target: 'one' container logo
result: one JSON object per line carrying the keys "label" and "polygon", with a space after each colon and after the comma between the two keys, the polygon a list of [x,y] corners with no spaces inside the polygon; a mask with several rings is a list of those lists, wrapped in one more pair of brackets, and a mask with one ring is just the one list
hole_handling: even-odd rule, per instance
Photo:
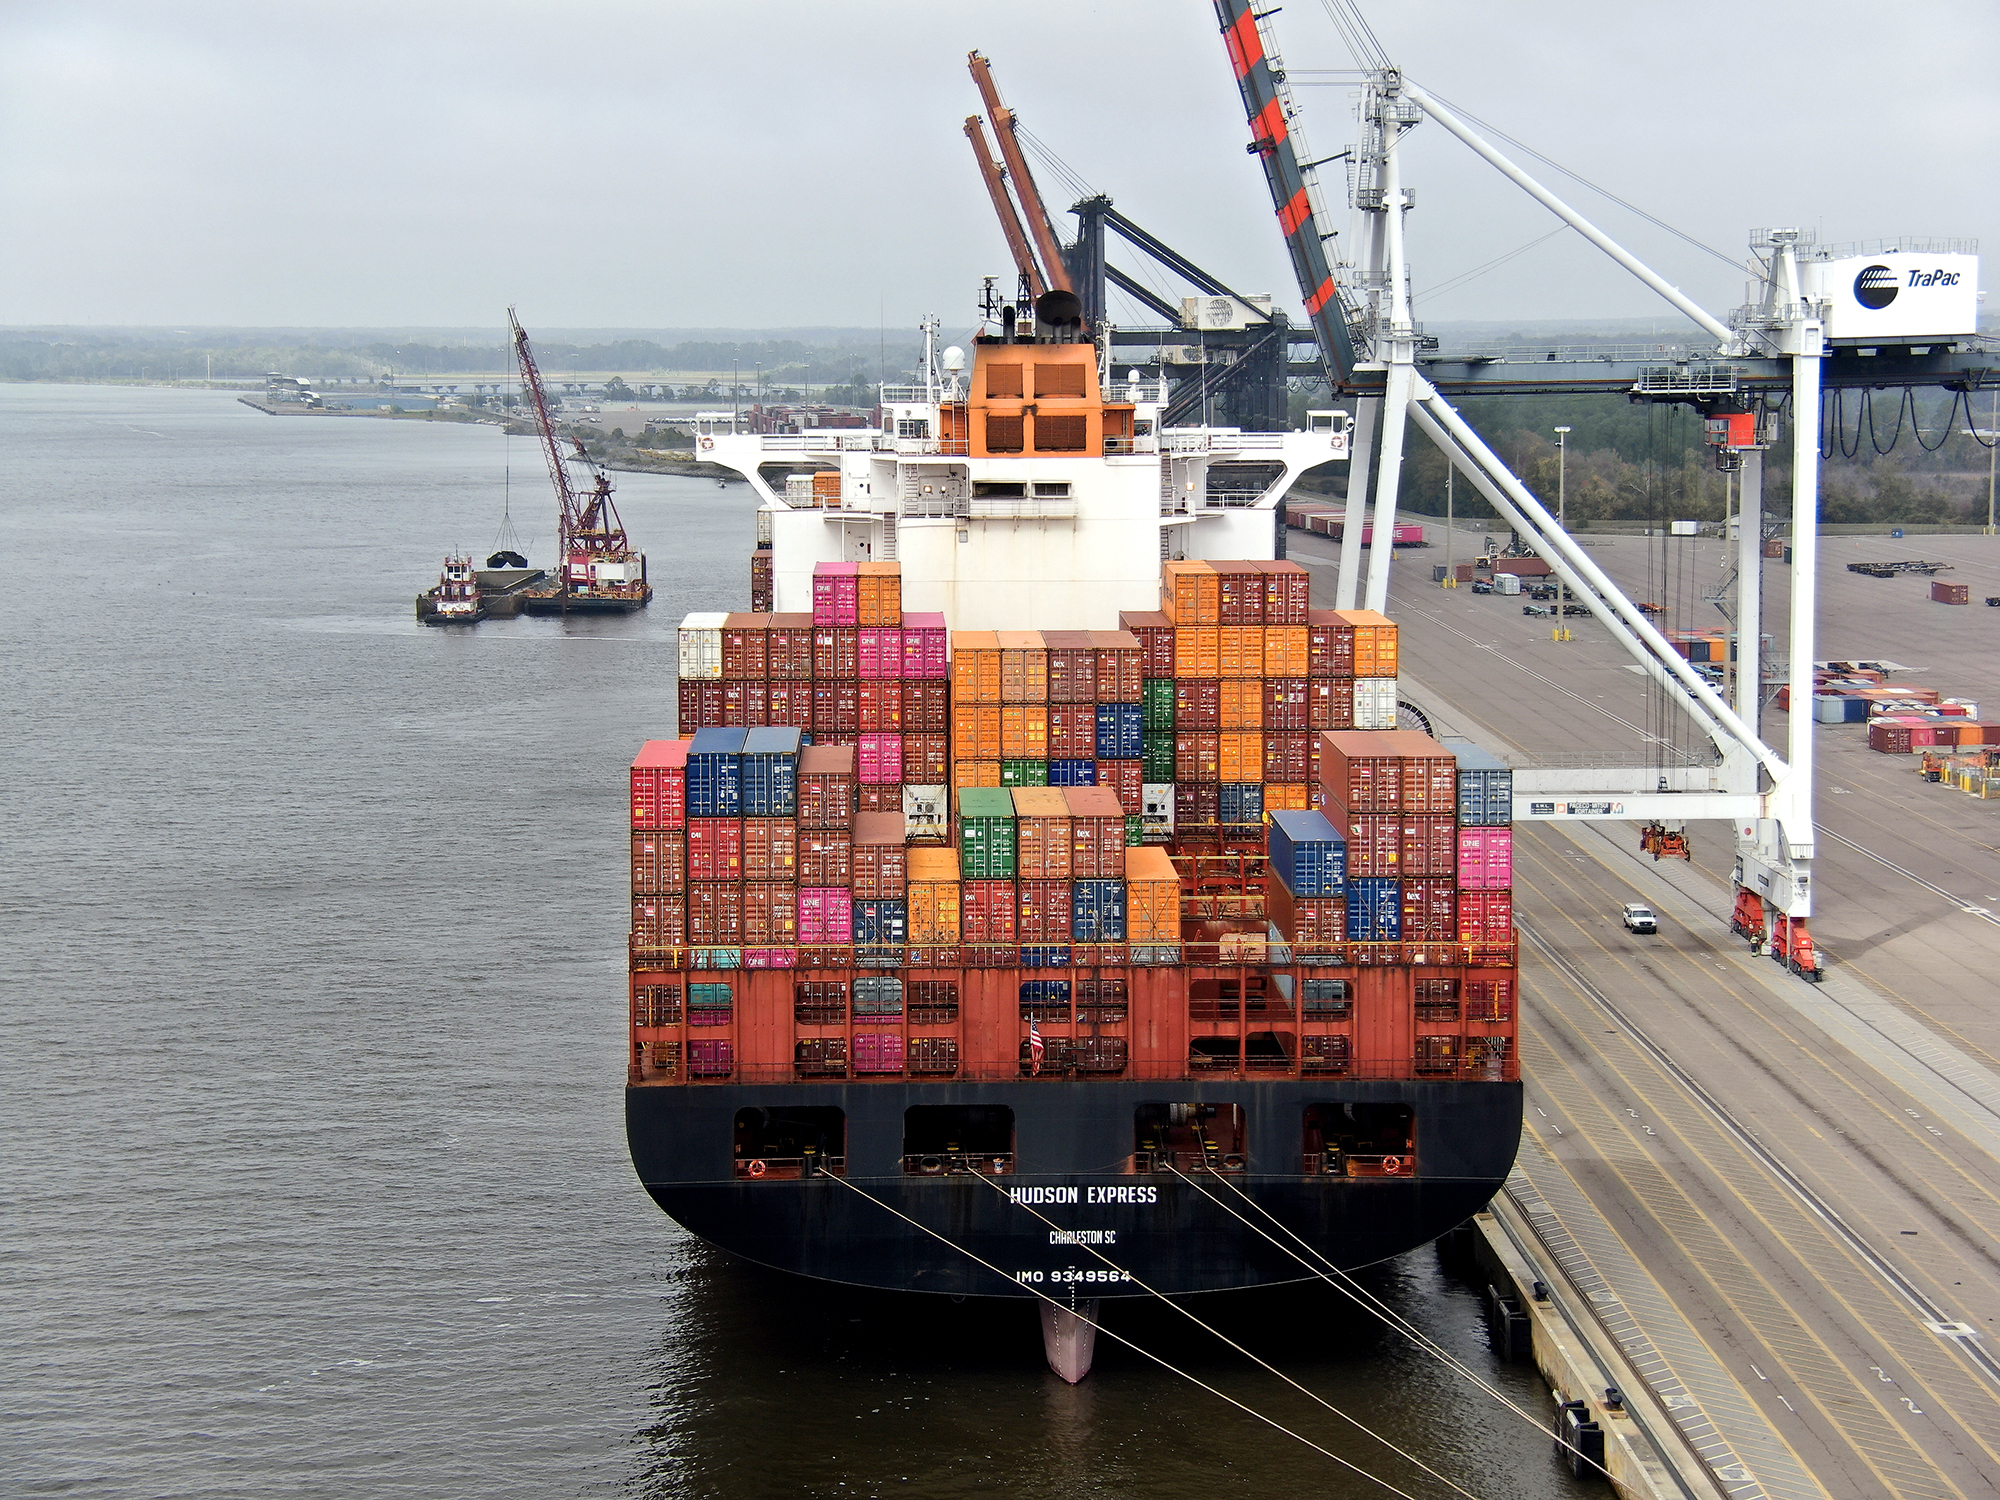
{"label": "'one' container logo", "polygon": [[1862,306],[1871,310],[1880,310],[1890,305],[1897,297],[1898,281],[1896,273],[1885,265],[1875,264],[1865,268],[1857,275],[1854,285],[1854,296]]}

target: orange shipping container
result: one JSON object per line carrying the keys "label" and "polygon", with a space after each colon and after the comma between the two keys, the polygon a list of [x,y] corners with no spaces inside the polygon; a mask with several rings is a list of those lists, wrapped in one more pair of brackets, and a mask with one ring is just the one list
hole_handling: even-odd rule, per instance
{"label": "orange shipping container", "polygon": [[1127,918],[1127,941],[1137,945],[1174,945],[1180,942],[1180,884],[1174,867],[1165,850],[1156,846],[1129,847],[1126,852]]}
{"label": "orange shipping container", "polygon": [[1019,879],[1069,879],[1071,875],[1071,818],[1063,789],[1046,787],[1014,787],[1013,802],[1017,819],[1017,871]]}
{"label": "orange shipping container", "polygon": [[1163,567],[1162,610],[1175,625],[1211,626],[1220,625],[1220,579],[1212,565],[1203,560],[1169,561]]}
{"label": "orange shipping container", "polygon": [[862,627],[900,627],[902,620],[900,602],[900,564],[896,562],[864,562],[858,565],[858,625]]}
{"label": "orange shipping container", "polygon": [[1174,656],[1176,677],[1197,678],[1215,678],[1220,676],[1220,628],[1211,626],[1176,626],[1175,631]]}
{"label": "orange shipping container", "polygon": [[999,756],[1003,759],[1046,759],[1048,754],[1048,706],[1040,702],[1007,702],[1000,706]]}
{"label": "orange shipping container", "polygon": [[1392,677],[1398,674],[1398,652],[1397,627],[1382,613],[1366,610],[1333,611],[1338,620],[1354,629],[1354,676],[1359,677]]}
{"label": "orange shipping container", "polygon": [[1303,678],[1309,675],[1309,627],[1302,625],[1267,625],[1263,631],[1264,677]]}
{"label": "orange shipping container", "polygon": [[1267,782],[1264,786],[1264,806],[1267,823],[1271,812],[1282,810],[1308,810],[1311,806],[1309,785],[1305,783],[1279,783]]}
{"label": "orange shipping container", "polygon": [[1265,627],[1258,625],[1226,625],[1218,629],[1218,675],[1225,678],[1260,678],[1265,675],[1263,641]]}
{"label": "orange shipping container", "polygon": [[908,917],[908,938],[912,945],[924,946],[957,944],[961,929],[961,891],[957,851],[949,848],[909,850]]}
{"label": "orange shipping container", "polygon": [[1001,756],[1001,705],[996,702],[954,701],[952,708],[952,750],[956,757],[971,760],[998,760]]}
{"label": "orange shipping container", "polygon": [[1001,702],[1001,673],[999,640],[996,632],[954,632],[951,636],[951,653],[952,693],[954,704]]}
{"label": "orange shipping container", "polygon": [[1220,681],[1220,710],[1219,727],[1224,730],[1245,730],[1262,728],[1263,722],[1264,684],[1260,679],[1233,678]]}
{"label": "orange shipping container", "polygon": [[1001,783],[1001,769],[999,759],[959,759],[952,762],[952,786],[957,787],[999,787]]}
{"label": "orange shipping container", "polygon": [[1263,778],[1263,736],[1256,732],[1225,732],[1219,735],[1218,756],[1218,779],[1225,783],[1261,782]]}
{"label": "orange shipping container", "polygon": [[1011,703],[1045,703],[1048,698],[1048,671],[1047,648],[1039,631],[1003,631],[996,633],[1000,652],[1000,700]]}

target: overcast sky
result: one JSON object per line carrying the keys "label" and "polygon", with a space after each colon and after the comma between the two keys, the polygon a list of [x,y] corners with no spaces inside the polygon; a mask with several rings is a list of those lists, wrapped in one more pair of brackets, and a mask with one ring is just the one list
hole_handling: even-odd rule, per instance
{"label": "overcast sky", "polygon": [[[977,279],[1007,261],[960,125],[979,105],[963,56],[983,49],[1023,124],[1126,213],[1236,289],[1298,300],[1208,1],[650,0],[159,3],[155,0],[7,0],[0,16],[0,323],[497,327],[510,301],[540,327],[906,326],[935,310],[953,332],[970,325]],[[1798,223],[1836,240],[1915,234],[2000,238],[2000,4],[1944,0],[1916,8],[1843,0],[1657,4],[1515,0],[1361,0],[1387,52],[1414,80],[1735,259],[1753,226]],[[1450,292],[1422,293],[1553,229],[1553,219],[1430,123],[1409,140],[1410,252],[1421,316],[1436,320],[1674,317],[1595,251],[1567,233]],[[1310,70],[1352,66],[1318,2],[1290,0],[1276,22],[1315,154],[1337,152],[1353,137],[1348,90],[1307,85]],[[1538,168],[1551,184],[1714,312],[1742,300],[1742,274]],[[1054,207],[1073,201],[1053,171],[1037,169]]]}

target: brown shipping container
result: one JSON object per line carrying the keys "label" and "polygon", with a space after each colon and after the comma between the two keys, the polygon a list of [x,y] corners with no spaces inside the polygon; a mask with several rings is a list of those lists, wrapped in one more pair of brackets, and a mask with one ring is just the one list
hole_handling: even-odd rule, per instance
{"label": "brown shipping container", "polygon": [[856,748],[851,745],[832,746],[814,745],[803,748],[800,755],[798,777],[798,820],[802,828],[852,829],[856,807]]}
{"label": "brown shipping container", "polygon": [[751,881],[792,883],[796,881],[798,858],[798,825],[794,818],[762,818],[743,820],[743,879]]}
{"label": "brown shipping container", "polygon": [[1401,888],[1402,910],[1400,937],[1404,941],[1453,942],[1457,935],[1457,897],[1455,887],[1451,879],[1408,878],[1407,872]]}
{"label": "brown shipping container", "polygon": [[763,727],[768,721],[768,699],[766,683],[762,680],[733,679],[723,681],[723,726],[732,728]]}
{"label": "brown shipping container", "polygon": [[1095,653],[1089,632],[1079,631],[1045,632],[1044,637],[1048,652],[1048,698],[1051,704],[1069,704],[1095,702]]}
{"label": "brown shipping container", "polygon": [[1126,854],[1127,910],[1127,939],[1130,944],[1152,946],[1177,945],[1180,941],[1180,887],[1177,874],[1165,850],[1154,845],[1127,849]]}
{"label": "brown shipping container", "polygon": [[1347,843],[1347,871],[1350,879],[1361,877],[1398,877],[1402,874],[1401,859],[1403,847],[1402,818],[1394,814],[1348,812],[1336,803],[1329,806],[1326,815],[1342,833]]}
{"label": "brown shipping container", "polygon": [[814,629],[813,677],[820,680],[853,679],[859,676],[858,655],[858,628],[822,626]]}
{"label": "brown shipping container", "polygon": [[1070,872],[1073,879],[1122,879],[1125,868],[1125,810],[1116,793],[1106,786],[1060,788],[1070,814],[1072,854]]}
{"label": "brown shipping container", "polygon": [[1220,734],[1210,731],[1177,731],[1175,738],[1175,783],[1220,783]]}
{"label": "brown shipping container", "polygon": [[949,737],[944,734],[921,734],[905,733],[903,737],[903,782],[913,785],[943,785],[949,773]]}
{"label": "brown shipping container", "polygon": [[1969,605],[1969,585],[1963,584],[1933,581],[1930,588],[1930,597],[1932,601],[1951,605]]}
{"label": "brown shipping container", "polygon": [[1311,573],[1304,565],[1287,560],[1271,560],[1259,563],[1264,583],[1264,620],[1267,625],[1306,625],[1310,611]]}
{"label": "brown shipping container", "polygon": [[904,818],[899,809],[895,811],[868,812],[857,815],[854,837],[852,894],[856,900],[893,900],[903,897],[907,882],[907,860]]}
{"label": "brown shipping container", "polygon": [[677,684],[677,730],[683,735],[689,735],[701,728],[722,727],[723,682],[719,680],[682,681]]}
{"label": "brown shipping container", "polygon": [[724,678],[763,679],[769,675],[767,657],[770,615],[730,612],[725,617],[722,633],[722,674]]}
{"label": "brown shipping container", "polygon": [[1202,829],[1211,830],[1219,823],[1219,783],[1214,781],[1193,781],[1179,780],[1174,785],[1176,830]]}
{"label": "brown shipping container", "polygon": [[739,883],[690,882],[688,899],[688,939],[693,946],[741,946],[743,939],[743,886]]}
{"label": "brown shipping container", "polygon": [[1262,684],[1261,724],[1267,730],[1305,731],[1311,727],[1307,698],[1309,678],[1302,676],[1267,678]]}
{"label": "brown shipping container", "polygon": [[1096,746],[1096,709],[1094,703],[1050,703],[1048,711],[1048,759],[1088,759],[1094,757]]}
{"label": "brown shipping container", "polygon": [[810,613],[786,613],[769,615],[770,626],[767,632],[767,676],[772,679],[809,680],[813,674],[813,623]]}
{"label": "brown shipping container", "polygon": [[746,946],[771,947],[790,947],[797,943],[798,917],[797,887],[790,883],[752,882],[745,884],[743,898],[743,941]]}
{"label": "brown shipping container", "polygon": [[1260,678],[1264,675],[1263,626],[1221,626],[1218,631],[1218,676],[1225,678]]}
{"label": "brown shipping container", "polygon": [[968,943],[1013,943],[1016,939],[1015,882],[1010,880],[971,880],[962,882],[961,913],[962,939]]}
{"label": "brown shipping container", "polygon": [[852,833],[848,830],[801,827],[798,836],[797,882],[800,886],[822,888],[832,887],[849,888],[852,881]]}
{"label": "brown shipping container", "polygon": [[1133,635],[1140,646],[1142,678],[1167,678],[1175,676],[1174,631],[1173,623],[1164,613],[1155,611],[1122,611],[1119,617],[1120,629]]}
{"label": "brown shipping container", "polygon": [[688,820],[687,835],[688,876],[691,882],[740,881],[743,877],[743,819],[692,818]]}
{"label": "brown shipping container", "polygon": [[1219,579],[1213,566],[1204,560],[1168,561],[1162,567],[1163,583],[1162,610],[1175,626],[1214,626],[1221,624]]}
{"label": "brown shipping container", "polygon": [[1335,611],[1340,619],[1354,629],[1354,675],[1358,677],[1394,677],[1398,671],[1397,627],[1382,613],[1366,610]]}
{"label": "brown shipping container", "polygon": [[1071,883],[1066,879],[1042,879],[1024,878],[1016,881],[1016,931],[1019,941],[1026,943],[1066,944],[1070,941],[1072,908]]}
{"label": "brown shipping container", "polygon": [[834,736],[852,737],[859,732],[859,681],[851,678],[842,680],[815,680],[812,685],[813,695],[813,730],[816,740]]}
{"label": "brown shipping container", "polygon": [[862,679],[857,686],[857,723],[860,732],[902,733],[904,728],[903,705],[903,683],[896,679]]}
{"label": "brown shipping container", "polygon": [[1088,632],[1095,650],[1095,701],[1099,703],[1140,703],[1143,699],[1143,682],[1146,675],[1143,652],[1136,636],[1124,630],[1114,632],[1098,631]]}
{"label": "brown shipping container", "polygon": [[686,876],[686,837],[684,832],[639,832],[632,835],[632,893],[637,894],[678,894],[684,892]]}
{"label": "brown shipping container", "polygon": [[902,789],[900,783],[864,783],[859,786],[857,796],[857,820],[860,815],[872,813],[901,815],[902,806]]}
{"label": "brown shipping container", "polygon": [[1219,623],[1225,626],[1260,625],[1264,623],[1264,577],[1256,562],[1220,561],[1212,564],[1218,576]]}
{"label": "brown shipping container", "polygon": [[1265,684],[1257,679],[1223,679],[1220,683],[1220,703],[1219,726],[1222,730],[1246,730],[1262,728]]}
{"label": "brown shipping container", "polygon": [[1001,631],[996,633],[1000,649],[1000,698],[1003,703],[1046,703],[1048,696],[1048,673],[1047,650],[1040,631]]}
{"label": "brown shipping container", "polygon": [[952,698],[955,707],[975,703],[996,704],[1001,701],[1001,675],[999,642],[996,632],[952,632],[950,640]]}
{"label": "brown shipping container", "polygon": [[946,678],[930,679],[903,679],[901,683],[902,697],[903,732],[948,734],[950,730],[950,684]]}
{"label": "brown shipping container", "polygon": [[1349,730],[1353,724],[1354,678],[1308,678],[1308,728],[1314,731]]}
{"label": "brown shipping container", "polygon": [[1100,760],[1095,762],[1098,786],[1111,790],[1116,794],[1123,810],[1129,816],[1141,815],[1143,808],[1144,765],[1140,760]]}
{"label": "brown shipping container", "polygon": [[[1278,731],[1266,729],[1263,734],[1263,758],[1264,778],[1267,782],[1284,783],[1304,783],[1311,780],[1311,745],[1313,736],[1305,731]],[[1273,810],[1267,797],[1266,811]]]}
{"label": "brown shipping container", "polygon": [[1221,680],[1211,677],[1186,677],[1175,679],[1175,709],[1174,726],[1177,731],[1215,730],[1221,728]]}
{"label": "brown shipping container", "polygon": [[768,707],[768,720],[771,725],[796,727],[809,732],[812,727],[812,685],[810,680],[775,680],[767,683]]}
{"label": "brown shipping container", "polygon": [[635,944],[642,948],[680,947],[688,944],[688,910],[686,896],[640,895],[632,899],[632,933]]}
{"label": "brown shipping container", "polygon": [[997,702],[954,701],[952,708],[952,750],[954,757],[962,759],[999,760],[1001,752],[1001,705]]}
{"label": "brown shipping container", "polygon": [[1265,886],[1266,912],[1287,940],[1300,945],[1341,943],[1345,938],[1345,899],[1320,897],[1306,898],[1294,897],[1276,876],[1266,876]]}
{"label": "brown shipping container", "polygon": [[1457,824],[1454,816],[1434,814],[1405,814],[1403,820],[1400,873],[1406,878],[1451,878],[1457,871]]}
{"label": "brown shipping container", "polygon": [[1175,630],[1174,659],[1176,678],[1217,678],[1221,677],[1220,656],[1220,628],[1213,626],[1177,626]]}
{"label": "brown shipping container", "polygon": [[1401,758],[1387,742],[1392,732],[1350,731],[1327,733],[1323,743],[1321,776],[1332,798],[1346,810],[1357,813],[1388,813],[1402,811],[1404,782]]}
{"label": "brown shipping container", "polygon": [[1072,875],[1071,817],[1063,789],[1046,787],[1014,787],[1013,800],[1017,821],[1017,875],[1022,880],[1070,879]]}
{"label": "brown shipping container", "polygon": [[1354,667],[1354,628],[1334,611],[1312,611],[1309,616],[1308,631],[1308,675],[1314,677],[1333,677],[1350,678],[1356,675]]}

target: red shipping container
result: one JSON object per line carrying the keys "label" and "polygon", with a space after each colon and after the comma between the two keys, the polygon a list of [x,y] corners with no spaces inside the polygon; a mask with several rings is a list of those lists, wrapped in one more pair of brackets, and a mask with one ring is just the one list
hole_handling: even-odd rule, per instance
{"label": "red shipping container", "polygon": [[1126,759],[1122,760],[1100,760],[1096,762],[1096,785],[1114,792],[1126,816],[1136,816],[1143,812],[1143,761]]}
{"label": "red shipping container", "polygon": [[863,785],[899,784],[902,774],[902,738],[900,734],[864,732],[859,736],[858,777]]}
{"label": "red shipping container", "polygon": [[1102,703],[1139,703],[1143,701],[1144,655],[1136,636],[1127,631],[1111,632],[1095,631],[1089,633],[1096,652],[1096,680],[1095,701]]}
{"label": "red shipping container", "polygon": [[1400,935],[1403,941],[1448,942],[1456,938],[1457,914],[1456,888],[1450,879],[1406,879],[1401,885],[1402,913]]}
{"label": "red shipping container", "polygon": [[1081,631],[1044,632],[1044,640],[1048,650],[1048,699],[1051,704],[1083,704],[1096,702],[1096,652],[1089,633]]}
{"label": "red shipping container", "polygon": [[1388,813],[1402,810],[1404,782],[1401,758],[1385,744],[1385,736],[1379,732],[1349,731],[1328,733],[1322,748],[1321,775],[1333,800],[1352,813]]}
{"label": "red shipping container", "polygon": [[815,679],[853,679],[859,677],[858,628],[835,628],[815,627],[813,638],[813,675]]}
{"label": "red shipping container", "polygon": [[1300,945],[1335,944],[1345,941],[1345,901],[1341,898],[1318,897],[1306,898],[1293,896],[1276,876],[1267,876],[1265,883],[1266,909],[1270,919],[1287,940]]}
{"label": "red shipping container", "polygon": [[768,615],[732,613],[726,616],[722,630],[722,674],[725,679],[763,679],[768,676],[767,653]]}
{"label": "red shipping container", "polygon": [[683,681],[677,684],[677,728],[680,733],[690,735],[701,728],[722,727],[723,696],[724,683],[719,680]]}
{"label": "red shipping container", "polygon": [[1309,678],[1307,690],[1308,726],[1316,735],[1323,731],[1352,729],[1353,722],[1354,678]]}
{"label": "red shipping container", "polygon": [[896,811],[866,812],[857,815],[853,852],[853,894],[858,900],[896,900],[905,897],[907,882],[907,856],[904,843],[905,822],[899,806]]}
{"label": "red shipping container", "polygon": [[902,665],[900,675],[908,680],[942,680],[948,678],[948,635],[944,614],[935,612],[904,612],[902,629]]}
{"label": "red shipping container", "polygon": [[723,681],[723,725],[730,728],[747,727],[762,727],[768,723],[768,696],[765,681],[737,679]]}
{"label": "red shipping container", "polygon": [[873,784],[863,783],[858,787],[857,802],[857,813],[900,813],[902,806],[902,787],[900,783],[887,783]]}
{"label": "red shipping container", "polygon": [[744,845],[743,819],[693,818],[687,822],[687,855],[689,880],[695,882],[741,881],[743,877]]}
{"label": "red shipping container", "polygon": [[848,887],[852,881],[852,836],[850,830],[801,827],[798,832],[797,882],[800,886],[825,887],[831,886]]}
{"label": "red shipping container", "polygon": [[803,888],[799,890],[798,913],[798,942],[802,945],[845,946],[851,944],[851,893],[845,888]]}
{"label": "red shipping container", "polygon": [[1330,677],[1351,678],[1354,674],[1354,641],[1353,626],[1340,620],[1333,611],[1310,611],[1308,618],[1308,677],[1326,678]]}
{"label": "red shipping container", "polygon": [[1401,861],[1403,847],[1402,818],[1394,814],[1346,812],[1335,802],[1326,814],[1347,840],[1347,869],[1349,878],[1366,877],[1397,877],[1402,874]]}
{"label": "red shipping container", "polygon": [[899,680],[882,678],[870,679],[864,676],[857,688],[857,719],[859,731],[863,733],[901,733],[903,729],[903,685]]}
{"label": "red shipping container", "polygon": [[748,881],[796,883],[799,843],[797,822],[790,818],[756,818],[743,820],[743,878]]}
{"label": "red shipping container", "polygon": [[743,939],[743,885],[734,882],[720,883],[691,882],[688,899],[688,938],[693,946],[741,946]]}
{"label": "red shipping container", "polygon": [[1262,726],[1267,729],[1302,731],[1311,728],[1308,701],[1308,678],[1269,678],[1262,683]]}
{"label": "red shipping container", "polygon": [[1264,576],[1253,566],[1238,562],[1217,562],[1212,565],[1219,576],[1220,620],[1221,625],[1255,625],[1264,623]]}
{"label": "red shipping container", "polygon": [[798,775],[798,820],[802,828],[852,829],[856,808],[856,746],[813,745],[803,748],[800,757]]}
{"label": "red shipping container", "polygon": [[903,655],[902,632],[899,628],[868,626],[859,628],[857,635],[857,665],[859,678],[867,679],[901,678]]}
{"label": "red shipping container", "polygon": [[1456,892],[1458,941],[1465,943],[1505,942],[1513,936],[1511,889],[1461,889]]}
{"label": "red shipping container", "polygon": [[1023,879],[1016,882],[1017,939],[1024,943],[1066,944],[1070,941],[1072,910],[1071,884],[1067,879]]}
{"label": "red shipping container", "polygon": [[1125,810],[1116,792],[1107,786],[1061,788],[1071,818],[1071,849],[1070,875],[1074,879],[1123,879],[1125,867]]}
{"label": "red shipping container", "polygon": [[1010,880],[970,880],[964,882],[961,908],[962,936],[966,943],[1012,944],[1017,941],[1014,882]]}
{"label": "red shipping container", "polygon": [[1221,681],[1213,678],[1180,678],[1175,680],[1175,712],[1174,727],[1177,732],[1219,730],[1221,713]]}
{"label": "red shipping container", "polygon": [[1219,809],[1220,787],[1217,781],[1177,781],[1174,786],[1175,806],[1175,827],[1177,831],[1198,830],[1212,832],[1219,824]]}
{"label": "red shipping container", "polygon": [[903,733],[948,734],[950,730],[950,682],[942,677],[930,679],[904,681],[902,685],[903,713]]}
{"label": "red shipping container", "polygon": [[753,881],[745,885],[743,899],[743,943],[760,947],[781,947],[793,945],[797,940],[798,914],[797,887],[791,884]]}
{"label": "red shipping container", "polygon": [[1215,732],[1177,732],[1175,739],[1175,783],[1220,783],[1220,734]]}
{"label": "red shipping container", "polygon": [[1095,703],[1076,703],[1051,704],[1048,713],[1048,759],[1086,759],[1094,757],[1096,746],[1096,712]]}
{"label": "red shipping container", "polygon": [[685,826],[685,770],[689,742],[681,740],[652,740],[645,743],[631,766],[631,827],[638,829],[676,829]]}
{"label": "red shipping container", "polygon": [[1404,815],[1402,832],[1401,873],[1405,878],[1443,878],[1448,881],[1455,875],[1458,865],[1458,831],[1455,817],[1435,814]]}
{"label": "red shipping container", "polygon": [[1274,783],[1304,783],[1312,780],[1311,749],[1315,736],[1305,731],[1274,731],[1266,729],[1263,736],[1264,781]]}
{"label": "red shipping container", "polygon": [[1878,719],[1870,724],[1868,730],[1868,743],[1871,750],[1883,753],[1906,755],[1912,753],[1913,741],[1911,726],[1889,723]]}
{"label": "red shipping container", "polygon": [[774,680],[810,680],[813,674],[813,632],[810,614],[788,613],[769,615],[771,624],[767,633],[767,677]]}
{"label": "red shipping container", "polygon": [[688,944],[688,909],[684,896],[642,895],[632,898],[632,935],[634,943],[641,948],[683,947]]}
{"label": "red shipping container", "polygon": [[632,891],[636,894],[680,894],[684,892],[686,879],[686,838],[684,832],[636,832],[632,836]]}
{"label": "red shipping container", "polygon": [[859,680],[816,680],[812,683],[813,701],[813,733],[816,740],[834,736],[852,737],[859,732]]}
{"label": "red shipping container", "polygon": [[1264,591],[1264,623],[1272,625],[1299,625],[1309,623],[1311,586],[1311,572],[1301,564],[1285,560],[1261,562]]}
{"label": "red shipping container", "polygon": [[815,565],[812,587],[814,621],[816,625],[839,626],[858,626],[859,564],[850,562],[835,563],[823,562]]}
{"label": "red shipping container", "polygon": [[1170,678],[1175,676],[1174,625],[1163,612],[1122,611],[1119,617],[1120,629],[1134,636],[1141,653],[1142,678]]}
{"label": "red shipping container", "polygon": [[907,732],[902,736],[903,750],[903,768],[901,780],[910,785],[945,785],[949,779],[949,736],[943,733],[917,734]]}
{"label": "red shipping container", "polygon": [[767,683],[768,723],[775,726],[795,727],[805,731],[812,729],[812,686],[810,681],[775,680]]}

